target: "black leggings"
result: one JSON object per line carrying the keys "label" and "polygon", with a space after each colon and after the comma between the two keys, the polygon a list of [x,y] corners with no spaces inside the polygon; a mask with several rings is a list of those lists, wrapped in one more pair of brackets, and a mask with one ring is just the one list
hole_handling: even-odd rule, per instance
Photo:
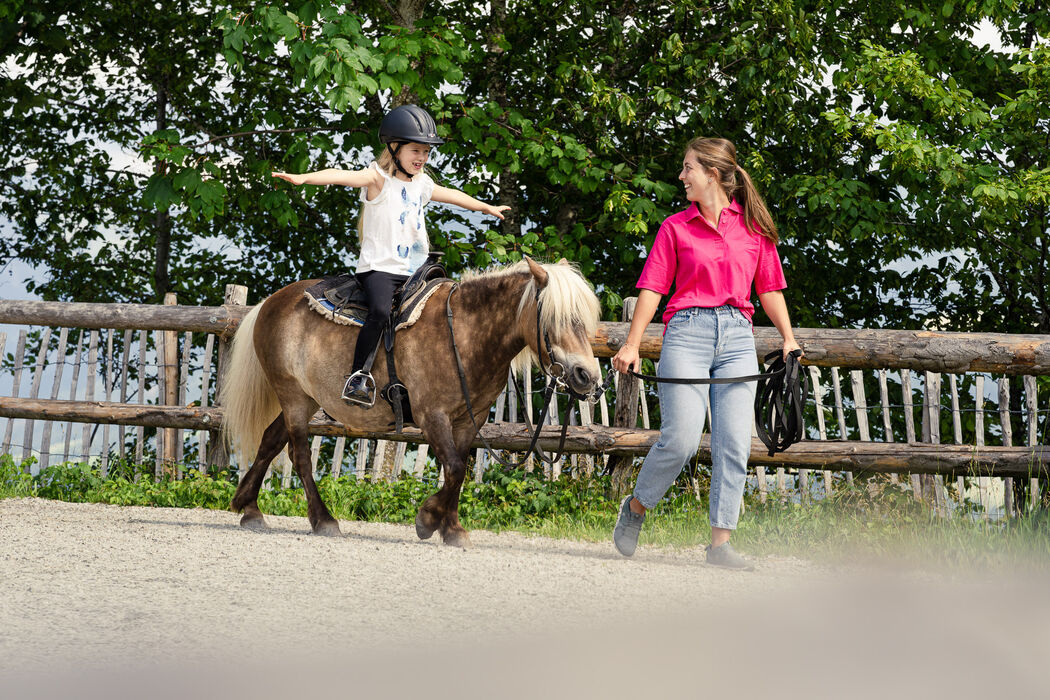
{"label": "black leggings", "polygon": [[380,271],[370,271],[356,275],[368,299],[368,315],[357,336],[352,372],[362,369],[369,356],[376,348],[381,338],[383,330],[389,325],[394,294],[399,287],[407,280],[409,276],[392,274]]}

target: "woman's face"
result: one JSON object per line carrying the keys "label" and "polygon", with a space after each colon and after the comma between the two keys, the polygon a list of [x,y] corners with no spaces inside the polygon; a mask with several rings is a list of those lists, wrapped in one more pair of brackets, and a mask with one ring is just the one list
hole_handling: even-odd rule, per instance
{"label": "woman's face", "polygon": [[719,187],[717,180],[717,170],[704,168],[698,160],[694,152],[690,149],[684,157],[682,170],[678,177],[683,183],[687,200],[696,202],[701,200],[713,188]]}
{"label": "woman's face", "polygon": [[398,157],[403,168],[414,176],[422,172],[431,151],[431,146],[412,142],[403,145],[398,152]]}

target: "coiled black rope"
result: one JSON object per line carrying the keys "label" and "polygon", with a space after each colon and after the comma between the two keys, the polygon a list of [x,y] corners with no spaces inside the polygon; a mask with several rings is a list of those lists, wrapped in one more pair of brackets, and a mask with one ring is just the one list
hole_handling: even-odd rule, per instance
{"label": "coiled black rope", "polygon": [[756,432],[766,447],[770,457],[786,450],[793,444],[800,441],[804,435],[803,411],[808,394],[808,381],[799,361],[803,353],[797,349],[789,353],[786,362],[780,349],[766,354],[764,361],[773,377],[759,380],[756,393],[755,410]]}

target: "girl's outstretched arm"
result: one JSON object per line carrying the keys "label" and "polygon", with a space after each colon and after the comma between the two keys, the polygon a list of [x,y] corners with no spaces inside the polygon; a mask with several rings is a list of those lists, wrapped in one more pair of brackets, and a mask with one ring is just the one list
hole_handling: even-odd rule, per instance
{"label": "girl's outstretched arm", "polygon": [[272,176],[286,181],[294,185],[340,185],[357,188],[377,185],[382,178],[375,169],[369,168],[355,171],[336,169],[329,169],[303,174],[293,174],[281,172],[273,172]]}
{"label": "girl's outstretched arm", "polygon": [[504,219],[503,212],[512,208],[506,205],[495,206],[480,201],[458,190],[443,187],[435,186],[431,195],[431,201],[451,204],[475,211],[495,216],[500,219]]}

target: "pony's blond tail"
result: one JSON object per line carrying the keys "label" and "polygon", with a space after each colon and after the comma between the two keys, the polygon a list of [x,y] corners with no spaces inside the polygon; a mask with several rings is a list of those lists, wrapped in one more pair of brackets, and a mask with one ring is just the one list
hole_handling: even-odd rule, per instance
{"label": "pony's blond tail", "polygon": [[254,348],[253,336],[255,324],[262,306],[261,302],[242,320],[235,334],[226,373],[220,388],[220,399],[224,412],[223,432],[224,438],[244,468],[253,462],[264,432],[281,411],[276,395],[267,381]]}

